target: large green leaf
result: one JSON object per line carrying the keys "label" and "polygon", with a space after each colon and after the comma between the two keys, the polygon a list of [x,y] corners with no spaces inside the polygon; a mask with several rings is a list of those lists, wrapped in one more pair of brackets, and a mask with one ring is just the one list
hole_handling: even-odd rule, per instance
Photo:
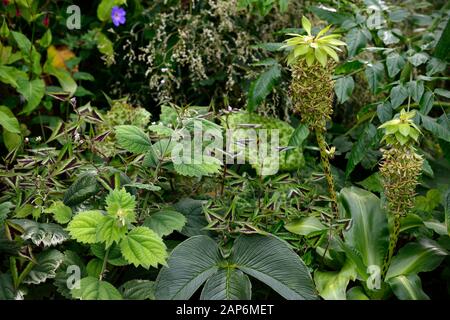
{"label": "large green leaf", "polygon": [[167,267],[162,268],[157,278],[156,282],[155,295],[157,299],[172,300],[186,300],[190,298],[205,281],[217,272],[221,257],[216,242],[207,236],[200,235],[189,238],[177,246],[172,252],[167,263]]}
{"label": "large green leaf", "polygon": [[76,91],[78,86],[76,82],[68,71],[62,68],[58,68],[54,67],[51,63],[46,63],[44,67],[44,72],[45,72],[57,78],[59,83],[64,91],[69,93],[70,97],[74,95]]}
{"label": "large green leaf", "polygon": [[50,207],[45,210],[46,213],[52,213],[55,220],[57,222],[61,224],[65,224],[69,222],[72,216],[72,212],[71,208],[67,206],[61,201],[55,201]]}
{"label": "large green leaf", "polygon": [[325,225],[323,225],[317,217],[311,216],[295,220],[286,224],[285,228],[289,231],[296,234],[306,236],[314,236],[323,232],[328,229]]}
{"label": "large green leaf", "polygon": [[3,300],[13,300],[16,298],[16,294],[13,283],[13,280],[10,274],[4,273],[0,273],[0,301]]}
{"label": "large green leaf", "polygon": [[188,158],[184,158],[178,159],[180,163],[174,163],[174,168],[177,173],[181,175],[192,177],[196,177],[200,178],[200,177],[218,173],[220,171],[221,165],[220,160],[214,157],[203,155],[201,162],[197,163],[192,159]]}
{"label": "large green leaf", "polygon": [[76,181],[68,188],[64,195],[63,201],[65,205],[70,206],[75,206],[83,202],[91,197],[97,193],[99,189],[96,177],[94,173],[88,172],[78,177]]}
{"label": "large green leaf", "polygon": [[135,126],[129,125],[121,125],[115,127],[116,135],[117,140],[120,146],[129,151],[133,153],[144,153],[151,149],[152,145],[150,139],[146,133],[140,128]]}
{"label": "large green leaf", "polygon": [[148,269],[150,266],[157,267],[158,264],[164,264],[167,256],[166,246],[160,237],[152,230],[146,227],[136,227],[129,232],[125,238],[121,240],[120,247],[123,257],[130,263],[134,264],[136,266],[142,266]]}
{"label": "large green leaf", "polygon": [[445,126],[441,124],[434,119],[428,116],[419,113],[422,123],[423,127],[427,130],[434,134],[437,137],[445,141],[450,142],[450,130]]}
{"label": "large green leaf", "polygon": [[54,285],[56,286],[58,292],[66,298],[71,300],[72,296],[70,290],[72,289],[71,285],[74,285],[79,278],[77,280],[77,276],[83,278],[87,276],[86,266],[80,256],[74,251],[67,250],[63,253],[64,255],[63,262],[59,267],[56,273],[54,281]]}
{"label": "large green leaf", "polygon": [[403,275],[399,275],[388,280],[389,285],[390,285],[392,290],[398,299],[403,300],[429,300],[428,295],[424,292],[422,288],[421,281],[418,275],[414,274],[411,274],[407,276]]}
{"label": "large green leaf", "polygon": [[171,234],[174,230],[181,231],[186,223],[187,220],[184,215],[176,211],[170,210],[162,210],[155,213],[146,218],[143,225],[148,227],[156,232],[161,237]]}
{"label": "large green leaf", "polygon": [[40,253],[35,257],[37,262],[37,263],[28,274],[23,281],[24,283],[29,284],[37,284],[45,282],[48,279],[55,278],[58,267],[62,264],[64,257],[62,253],[54,249],[50,249],[52,250],[47,250]]}
{"label": "large green leaf", "polygon": [[339,272],[328,272],[316,271],[314,274],[314,281],[319,292],[320,296],[327,300],[346,300],[347,296],[347,287],[350,281],[351,280],[355,280],[357,275],[354,264],[348,259],[345,264]]}
{"label": "large green leaf", "polygon": [[346,77],[341,77],[336,80],[335,85],[335,92],[339,102],[343,103],[349,99],[353,91],[354,87],[354,82],[353,77],[349,76],[344,76]]}
{"label": "large green leaf", "polygon": [[88,244],[92,244],[97,242],[97,227],[102,220],[104,216],[100,211],[87,211],[77,214],[68,225],[67,228],[71,236],[79,242]]}
{"label": "large green leaf", "polygon": [[[6,84],[8,84],[16,88],[18,87],[17,80],[17,75],[20,71],[17,69],[13,67],[8,66],[0,65],[0,82],[2,82]],[[0,46],[0,48],[4,48],[1,45]]]}
{"label": "large green leaf", "polygon": [[367,148],[372,145],[376,137],[377,131],[376,127],[373,124],[369,123],[362,133],[359,136],[357,141],[353,146],[349,156],[345,172],[345,176],[348,177],[355,168],[364,158],[367,154]]}
{"label": "large green leaf", "polygon": [[381,268],[389,243],[389,236],[388,223],[386,213],[383,209],[380,199],[372,193],[362,189],[354,187],[342,189],[340,193],[340,199],[347,213],[352,220],[350,229],[343,233],[347,243],[358,251],[362,258],[363,263],[368,267],[373,265]]}
{"label": "large green leaf", "polygon": [[272,91],[276,83],[281,76],[281,69],[279,65],[275,64],[262,73],[255,81],[253,81],[250,87],[248,95],[247,109],[250,111],[254,111],[257,107]]}
{"label": "large green leaf", "polygon": [[84,300],[121,300],[122,297],[119,291],[111,284],[105,281],[102,281],[97,278],[93,277],[87,277],[82,279],[76,284],[75,288],[71,290],[73,298],[78,298]]}
{"label": "large green leaf", "polygon": [[357,28],[352,28],[346,37],[346,42],[348,45],[348,53],[350,57],[351,57],[355,56],[358,52],[366,46],[368,40],[368,36],[370,36],[370,33],[368,33],[361,29]]}
{"label": "large green leaf", "polygon": [[125,235],[128,229],[126,225],[121,225],[118,219],[114,217],[110,216],[103,216],[99,222],[96,229],[96,237],[97,241],[104,242],[107,247],[111,246],[114,243],[118,243]]}
{"label": "large green leaf", "polygon": [[285,242],[274,236],[252,235],[242,235],[235,241],[231,255],[231,263],[241,270],[250,275],[265,283],[282,296],[287,299],[294,300],[317,299],[317,294],[309,272],[307,268],[299,257]]}
{"label": "large green leaf", "polygon": [[22,111],[22,113],[29,115],[40,103],[45,93],[45,82],[41,79],[37,79],[30,81],[22,79],[18,79],[17,82],[18,86],[17,91],[24,97],[27,102],[27,104]]}
{"label": "large green leaf", "polygon": [[59,225],[51,223],[40,223],[35,221],[24,219],[11,219],[10,222],[20,226],[24,231],[21,237],[25,240],[31,240],[34,244],[38,246],[42,245],[45,247],[52,246],[60,244],[69,238],[68,233]]}
{"label": "large green leaf", "polygon": [[393,52],[386,57],[386,64],[388,72],[389,77],[393,78],[394,77],[402,70],[404,66],[406,61],[405,60],[401,55],[395,52]]}
{"label": "large green leaf", "polygon": [[373,64],[370,64],[366,67],[365,74],[370,88],[372,93],[376,93],[377,90],[379,86],[379,82],[383,79],[384,73],[384,67],[382,63],[381,62],[377,62]]}
{"label": "large green leaf", "polygon": [[174,206],[175,210],[181,213],[186,217],[187,221],[183,228],[181,232],[184,235],[188,237],[199,235],[207,235],[211,233],[206,230],[202,229],[208,225],[208,224],[204,214],[202,206],[204,202],[203,200],[196,200],[189,198],[184,198],[177,202]]}
{"label": "large green leaf", "polygon": [[251,285],[250,278],[240,270],[230,267],[220,270],[208,279],[202,291],[200,299],[203,300],[251,300]]}
{"label": "large green leaf", "polygon": [[398,254],[393,258],[387,273],[386,278],[387,280],[401,275],[405,275],[416,274],[420,272],[426,272],[434,270],[448,254],[448,252],[436,242],[432,240],[424,238],[417,242],[407,244],[399,250]]}
{"label": "large green leaf", "polygon": [[118,288],[121,293],[124,299],[129,300],[155,300],[154,291],[154,282],[147,280],[139,280],[131,280],[125,283]]}

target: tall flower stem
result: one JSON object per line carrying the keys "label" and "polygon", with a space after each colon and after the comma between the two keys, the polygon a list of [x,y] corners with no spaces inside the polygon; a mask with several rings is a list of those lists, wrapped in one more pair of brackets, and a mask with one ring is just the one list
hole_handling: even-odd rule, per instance
{"label": "tall flower stem", "polygon": [[333,215],[338,219],[338,211],[337,198],[334,183],[334,179],[331,172],[331,168],[329,159],[329,155],[327,151],[327,144],[325,140],[325,136],[323,131],[316,128],[315,133],[317,141],[320,151],[321,162],[326,179],[330,198],[331,198],[331,206]]}

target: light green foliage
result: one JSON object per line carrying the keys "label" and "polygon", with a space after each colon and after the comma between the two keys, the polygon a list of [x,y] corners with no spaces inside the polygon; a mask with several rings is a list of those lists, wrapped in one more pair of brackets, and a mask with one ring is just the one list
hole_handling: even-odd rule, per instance
{"label": "light green foliage", "polygon": [[66,206],[62,201],[54,201],[51,206],[44,211],[47,213],[52,213],[55,220],[57,222],[61,224],[65,224],[68,223],[71,219],[72,215],[72,211],[70,207]]}
{"label": "light green foliage", "polygon": [[71,292],[73,297],[84,300],[121,300],[122,298],[120,293],[113,285],[108,282],[100,280],[97,278],[90,276],[80,280],[74,287]]}
{"label": "light green foliage", "polygon": [[345,42],[337,39],[341,37],[339,34],[333,34],[325,35],[330,30],[331,25],[319,31],[318,35],[312,35],[312,26],[310,21],[304,16],[302,18],[302,24],[303,28],[307,33],[307,35],[293,34],[287,34],[293,37],[284,41],[286,43],[282,48],[288,48],[291,50],[287,58],[287,62],[290,66],[303,56],[306,61],[308,66],[312,66],[316,60],[324,67],[327,65],[329,55],[336,62],[340,61],[336,51],[341,51],[338,46],[346,46]]}
{"label": "light green foliage", "polygon": [[[271,139],[270,130],[278,130],[279,136],[279,147],[286,147],[290,145],[290,140],[294,132],[294,128],[287,123],[278,119],[265,117],[255,114],[243,112],[239,112],[230,115],[222,117],[222,122],[224,126],[228,126],[230,129],[234,129],[232,136],[235,141],[247,138],[244,125],[252,125],[257,133],[262,129],[266,129],[268,133],[267,140],[270,144]],[[287,171],[300,169],[304,164],[304,159],[301,147],[297,147],[286,156],[284,152],[280,152],[279,157],[279,166],[281,170],[287,170]],[[246,159],[251,163],[253,168],[259,173],[263,170],[260,168],[270,168],[274,161],[271,157],[265,157],[262,162],[257,153],[248,154],[246,154]],[[270,156],[270,145],[268,148],[268,155]]]}
{"label": "light green foliage", "polygon": [[123,188],[119,190],[113,190],[106,198],[106,210],[108,214],[115,218],[118,218],[122,225],[128,225],[132,223],[136,222],[136,217],[135,212],[136,202],[135,197],[130,194]]}

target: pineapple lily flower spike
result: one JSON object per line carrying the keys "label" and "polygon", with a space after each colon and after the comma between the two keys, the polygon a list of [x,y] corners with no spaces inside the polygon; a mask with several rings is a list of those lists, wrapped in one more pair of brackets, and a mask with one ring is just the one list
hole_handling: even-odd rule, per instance
{"label": "pineapple lily flower spike", "polygon": [[[347,44],[337,39],[341,36],[337,34],[327,34],[331,26],[328,26],[320,31],[315,35],[312,34],[312,27],[310,22],[306,17],[302,17],[302,26],[308,35],[292,34],[288,34],[291,38],[285,40],[285,44],[280,48],[289,49],[290,51],[287,57],[287,64],[291,66],[292,76],[290,87],[290,93],[292,100],[292,104],[293,112],[300,115],[303,123],[307,124],[310,129],[314,131],[320,151],[320,155],[322,166],[328,187],[328,191],[331,201],[331,208],[335,219],[339,219],[336,191],[335,193],[334,180],[331,171],[330,159],[332,156],[332,148],[328,147],[325,138],[327,120],[330,120],[333,111],[334,82],[332,77],[334,72],[335,62],[340,61],[336,51],[342,51],[339,47]],[[335,61],[329,61],[328,57],[330,57]]]}
{"label": "pineapple lily flower spike", "polygon": [[293,36],[283,42],[287,43],[281,47],[283,49],[290,48],[291,51],[287,58],[287,64],[291,65],[303,56],[304,56],[308,66],[312,66],[316,60],[324,67],[327,65],[329,55],[336,62],[340,61],[336,51],[342,51],[338,46],[345,46],[346,43],[337,39],[342,36],[338,34],[326,34],[332,25],[329,25],[323,29],[316,35],[312,35],[312,28],[311,23],[304,15],[302,18],[302,27],[307,33],[307,35],[294,34],[290,33],[286,35]]}

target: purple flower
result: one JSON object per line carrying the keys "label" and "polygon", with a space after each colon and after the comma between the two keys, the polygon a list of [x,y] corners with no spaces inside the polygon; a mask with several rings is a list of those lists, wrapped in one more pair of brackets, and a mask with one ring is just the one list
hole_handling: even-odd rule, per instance
{"label": "purple flower", "polygon": [[111,15],[112,21],[115,26],[117,27],[122,24],[125,24],[126,20],[125,14],[126,16],[126,11],[122,8],[115,6],[112,8]]}

